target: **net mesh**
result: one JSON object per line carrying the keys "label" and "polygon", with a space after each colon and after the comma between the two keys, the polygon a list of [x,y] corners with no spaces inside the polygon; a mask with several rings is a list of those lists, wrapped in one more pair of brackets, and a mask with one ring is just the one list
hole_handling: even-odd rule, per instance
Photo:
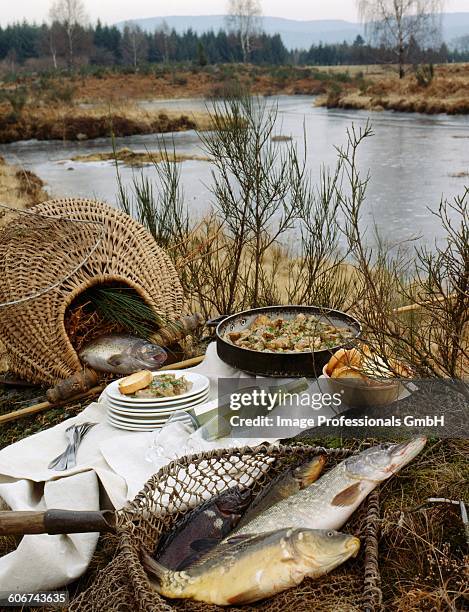
{"label": "net mesh", "polygon": [[[254,449],[250,448],[208,452],[175,461],[163,468],[147,482],[144,488],[131,503],[118,513],[118,545],[113,560],[99,572],[93,584],[72,602],[70,610],[77,612],[128,611],[171,612],[177,611],[190,612],[213,611],[227,609],[211,605],[183,600],[166,600],[153,590],[140,562],[140,552],[144,549],[152,553],[162,535],[172,528],[189,510],[229,486],[249,487],[256,495],[278,474],[288,467],[294,467],[322,452],[328,455],[327,470],[352,453],[344,449],[326,449],[301,445],[289,446],[273,446],[263,445]],[[379,612],[382,608],[378,561],[378,549],[379,497],[375,489],[342,530],[362,538],[362,547],[358,557],[318,580],[306,579],[298,586],[264,601],[240,608],[230,607],[232,611],[245,612],[249,611],[278,612],[286,610],[328,612],[353,612],[364,609],[370,612]]]}

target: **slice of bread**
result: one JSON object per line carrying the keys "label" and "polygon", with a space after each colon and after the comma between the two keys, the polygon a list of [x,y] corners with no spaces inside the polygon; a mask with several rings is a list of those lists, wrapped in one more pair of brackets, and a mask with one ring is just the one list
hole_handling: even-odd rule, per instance
{"label": "slice of bread", "polygon": [[146,370],[142,370],[131,375],[119,381],[118,387],[120,392],[125,395],[129,395],[134,393],[146,387],[151,383],[153,379],[152,372]]}

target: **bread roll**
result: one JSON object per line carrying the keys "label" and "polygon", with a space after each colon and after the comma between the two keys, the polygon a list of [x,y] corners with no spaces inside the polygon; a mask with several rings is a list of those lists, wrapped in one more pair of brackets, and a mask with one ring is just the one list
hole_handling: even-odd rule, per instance
{"label": "bread roll", "polygon": [[125,395],[129,395],[134,393],[146,387],[151,383],[153,379],[152,372],[146,370],[142,370],[131,375],[119,381],[118,387],[120,392]]}
{"label": "bread roll", "polygon": [[366,382],[366,377],[362,374],[357,369],[347,366],[343,366],[335,368],[332,374],[332,378],[339,379],[358,379]]}
{"label": "bread roll", "polygon": [[347,351],[343,361],[346,365],[353,367],[360,367],[362,360],[362,355],[359,349],[354,348]]}
{"label": "bread roll", "polygon": [[325,370],[328,376],[332,376],[334,369],[340,365],[341,361],[345,356],[348,352],[344,349],[339,349],[339,350],[335,352],[333,356],[330,359]]}

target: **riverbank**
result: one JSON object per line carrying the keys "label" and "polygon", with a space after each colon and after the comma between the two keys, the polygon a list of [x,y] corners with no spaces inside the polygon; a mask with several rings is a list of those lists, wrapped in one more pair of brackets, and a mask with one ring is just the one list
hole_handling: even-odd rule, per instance
{"label": "riverbank", "polygon": [[[23,210],[31,206],[47,199],[47,194],[44,188],[44,182],[33,173],[18,166],[7,164],[5,160],[0,155],[0,203],[17,210]],[[4,209],[0,209],[0,228],[4,226],[9,221],[10,213]]]}
{"label": "riverbank", "polygon": [[433,76],[409,70],[405,79],[399,80],[393,67],[371,66],[304,67],[284,66],[266,67],[228,64],[219,66],[196,67],[177,70],[173,67],[153,67],[143,73],[129,74],[105,69],[80,77],[66,74],[54,75],[18,75],[15,80],[3,84],[0,99],[0,144],[32,139],[43,140],[83,140],[101,137],[134,135],[210,129],[210,119],[207,112],[189,112],[143,109],[139,103],[150,100],[169,100],[183,98],[222,99],[242,89],[261,96],[288,95],[318,95],[317,105],[332,108],[403,111],[408,112],[462,114],[469,113],[469,64],[437,66]]}
{"label": "riverbank", "polygon": [[186,98],[221,99],[241,90],[264,96],[280,94],[297,95],[316,95],[328,92],[331,83],[345,79],[354,81],[352,77],[339,73],[330,74],[315,69],[291,67],[261,67],[238,65],[224,65],[180,70],[158,66],[150,72],[131,74],[104,70],[94,74],[81,77],[63,74],[59,76],[41,75],[27,76],[19,75],[14,82],[0,83],[3,92],[0,98],[0,144],[32,139],[43,140],[83,140],[101,137],[134,135],[210,129],[210,119],[207,112],[189,112],[143,109],[139,102],[153,100]]}
{"label": "riverbank", "polygon": [[189,113],[154,111],[146,111],[133,104],[122,104],[111,106],[100,105],[88,108],[77,105],[68,105],[62,104],[48,107],[40,106],[31,103],[24,106],[21,112],[8,115],[8,110],[3,109],[6,116],[4,121],[0,121],[0,143],[4,144],[17,141],[34,139],[41,140],[71,140],[80,141],[113,135],[117,137],[143,134],[177,132],[196,129],[201,130],[210,129],[210,119],[207,113]]}
{"label": "riverbank", "polygon": [[369,110],[374,111],[391,110],[401,112],[415,112],[429,114],[469,114],[469,64],[436,66],[432,75],[429,69],[417,71],[409,71],[403,79],[399,79],[397,74],[392,69],[376,71],[370,74],[360,71],[361,80],[357,83],[357,78],[352,82],[335,84],[329,91],[318,98],[316,104],[330,108],[339,108],[351,110]]}

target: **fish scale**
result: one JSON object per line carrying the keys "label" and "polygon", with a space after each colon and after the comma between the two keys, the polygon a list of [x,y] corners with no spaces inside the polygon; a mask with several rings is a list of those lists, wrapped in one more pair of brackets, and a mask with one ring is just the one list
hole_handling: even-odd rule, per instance
{"label": "fish scale", "polygon": [[325,474],[317,481],[291,496],[277,503],[249,522],[233,532],[229,536],[247,534],[260,533],[277,529],[303,527],[313,529],[340,529],[373,489],[382,481],[388,478],[403,467],[417,455],[426,443],[426,437],[418,437],[406,443],[385,445],[370,448],[345,460]]}
{"label": "fish scale", "polygon": [[344,523],[346,519],[360,504],[363,499],[376,486],[376,482],[361,483],[364,495],[358,498],[352,506],[332,506],[332,500],[344,490],[360,481],[348,476],[345,463],[341,463],[337,467],[332,469],[307,488],[279,502],[238,530],[233,531],[231,535],[263,532],[277,529],[300,526],[317,529],[337,529]]}
{"label": "fish scale", "polygon": [[271,532],[255,535],[242,536],[234,542],[228,542],[220,545],[185,570],[178,572],[169,570],[154,560],[146,553],[142,552],[142,563],[149,575],[153,588],[165,597],[191,599],[219,605],[239,605],[253,602],[275,594],[300,583],[306,576],[316,578],[327,573],[358,552],[360,544],[359,540],[353,536],[332,531],[323,531],[304,529],[282,529]]}

